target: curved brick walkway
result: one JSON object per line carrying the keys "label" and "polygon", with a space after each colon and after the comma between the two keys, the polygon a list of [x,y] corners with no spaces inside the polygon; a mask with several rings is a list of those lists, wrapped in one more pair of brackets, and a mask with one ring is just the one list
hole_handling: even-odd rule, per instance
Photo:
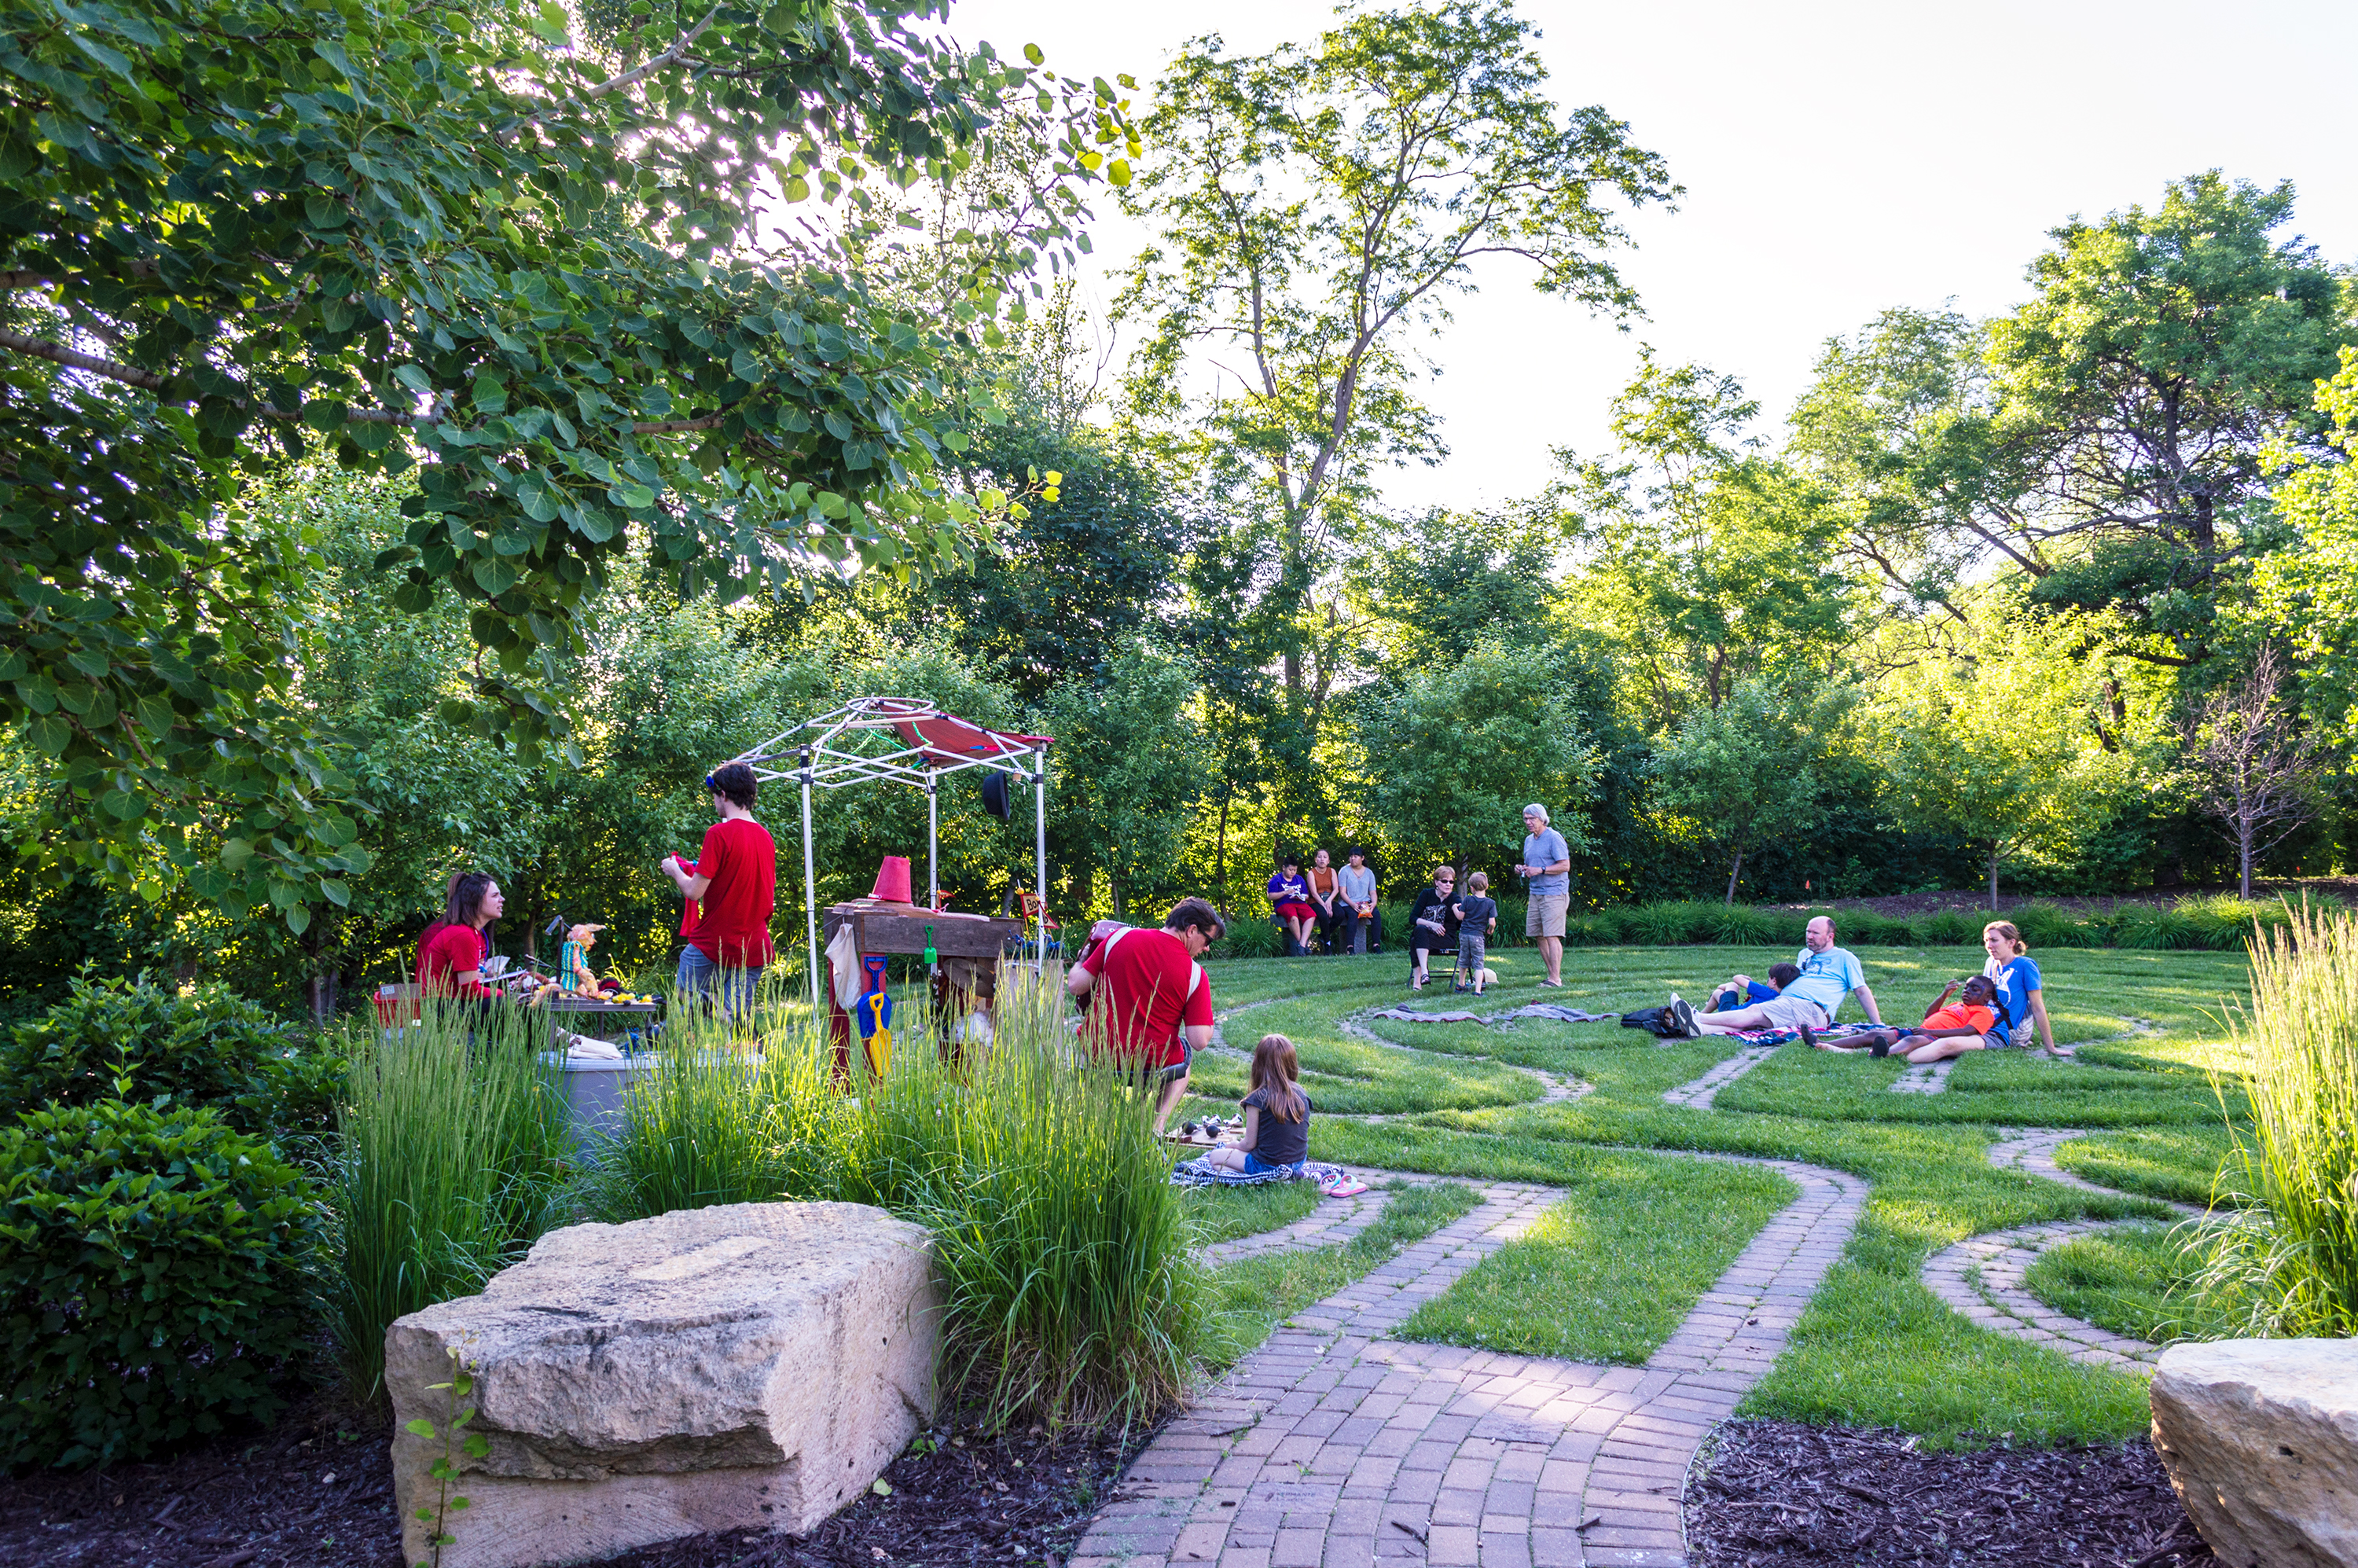
{"label": "curved brick walkway", "polygon": [[1683,1564],[1681,1500],[1687,1465],[1704,1437],[1767,1370],[1857,1221],[1868,1187],[1857,1177],[1787,1162],[1747,1161],[1786,1174],[1802,1193],[1765,1227],[1643,1368],[1608,1367],[1406,1343],[1388,1337],[1418,1308],[1533,1222],[1560,1194],[1509,1182],[1481,1185],[1482,1206],[1284,1324],[1147,1448],[1087,1534],[1067,1568],[1165,1568],[1197,1563],[1226,1568],[1368,1568],[1377,1562],[1498,1568]]}
{"label": "curved brick walkway", "polygon": [[[2161,1348],[2141,1339],[2115,1334],[2049,1307],[2024,1287],[2027,1271],[2043,1251],[2078,1238],[2100,1233],[2125,1221],[2072,1220],[2023,1226],[1971,1237],[1929,1258],[1919,1273],[1923,1284],[1945,1303],[1980,1326],[2055,1349],[2075,1361],[2125,1370],[2150,1369]],[[2000,1130],[1987,1154],[1994,1167],[2015,1170],[2089,1193],[2123,1195],[2060,1169],[2053,1155],[2062,1143],[2087,1135],[2085,1130]],[[2169,1202],[2166,1206],[2190,1217],[2206,1212],[2190,1205]]]}
{"label": "curved brick walkway", "polygon": [[1918,1094],[1931,1096],[1943,1093],[1959,1059],[1954,1057],[1930,1064],[1911,1065],[1890,1087],[1889,1092]]}
{"label": "curved brick walkway", "polygon": [[1311,1214],[1281,1228],[1212,1244],[1198,1250],[1197,1255],[1207,1265],[1217,1266],[1247,1258],[1294,1249],[1347,1244],[1376,1222],[1394,1194],[1371,1184],[1376,1181],[1399,1179],[1386,1173],[1352,1169],[1351,1173],[1371,1184],[1369,1191],[1346,1198],[1323,1198]]}
{"label": "curved brick walkway", "polygon": [[1700,1109],[1712,1109],[1717,1093],[1768,1059],[1780,1046],[1753,1045],[1724,1060],[1700,1076],[1664,1092],[1661,1098],[1666,1104]]}

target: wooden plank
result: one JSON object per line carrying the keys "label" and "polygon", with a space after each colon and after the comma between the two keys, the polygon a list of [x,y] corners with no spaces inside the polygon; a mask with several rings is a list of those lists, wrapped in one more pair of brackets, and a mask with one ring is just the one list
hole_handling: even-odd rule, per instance
{"label": "wooden plank", "polygon": [[865,913],[860,916],[859,940],[862,952],[919,954],[926,945],[925,926],[931,924],[937,954],[972,957],[998,957],[1008,941],[1020,935],[1021,929],[1013,920],[949,920],[928,923],[921,918]]}

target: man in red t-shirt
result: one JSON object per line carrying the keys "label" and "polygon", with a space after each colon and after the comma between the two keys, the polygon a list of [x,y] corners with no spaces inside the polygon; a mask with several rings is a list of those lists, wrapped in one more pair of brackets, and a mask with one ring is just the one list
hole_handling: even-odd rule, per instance
{"label": "man in red t-shirt", "polygon": [[1163,1085],[1154,1124],[1158,1136],[1185,1092],[1193,1054],[1209,1044],[1215,1025],[1210,988],[1198,959],[1225,929],[1215,910],[1201,898],[1188,898],[1174,908],[1161,931],[1119,926],[1093,944],[1066,979],[1069,995],[1096,1001],[1083,1028],[1118,1057],[1134,1058]]}
{"label": "man in red t-shirt", "polygon": [[675,856],[667,856],[661,866],[687,900],[699,903],[692,934],[681,954],[676,978],[676,995],[709,995],[717,981],[724,1011],[732,1019],[749,1012],[758,975],[774,957],[769,929],[774,903],[775,846],[770,835],[752,816],[759,785],[749,765],[730,762],[706,778],[717,820],[703,838],[691,871]]}

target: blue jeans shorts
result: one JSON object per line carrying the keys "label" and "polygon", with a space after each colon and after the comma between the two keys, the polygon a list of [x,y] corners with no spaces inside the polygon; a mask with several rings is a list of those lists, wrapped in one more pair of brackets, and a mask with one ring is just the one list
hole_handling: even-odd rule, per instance
{"label": "blue jeans shorts", "polygon": [[1257,1153],[1248,1151],[1245,1154],[1244,1173],[1253,1175],[1282,1173],[1299,1179],[1304,1174],[1305,1161],[1290,1165],[1271,1163],[1260,1159]]}
{"label": "blue jeans shorts", "polygon": [[675,979],[675,1000],[684,1000],[691,997],[712,998],[716,991],[724,1014],[733,1021],[751,1013],[759,971],[749,968],[722,968],[694,946],[684,947],[679,957]]}

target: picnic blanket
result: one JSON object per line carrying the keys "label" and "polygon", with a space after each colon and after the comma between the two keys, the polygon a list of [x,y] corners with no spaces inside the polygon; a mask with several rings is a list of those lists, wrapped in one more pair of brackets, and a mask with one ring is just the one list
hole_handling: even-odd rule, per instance
{"label": "picnic blanket", "polygon": [[1173,1184],[1186,1186],[1262,1184],[1291,1180],[1308,1180],[1323,1187],[1343,1180],[1347,1173],[1339,1165],[1315,1162],[1305,1162],[1298,1177],[1282,1169],[1250,1173],[1214,1167],[1206,1158],[1199,1157],[1175,1165],[1170,1177]]}
{"label": "picnic blanket", "polygon": [[1608,1021],[1619,1015],[1609,1013],[1591,1013],[1579,1009],[1551,1003],[1534,1003],[1498,1013],[1484,1014],[1464,1010],[1432,1012],[1400,1007],[1382,1009],[1370,1013],[1368,1017],[1420,1022],[1494,1022],[1519,1018],[1532,1017],[1575,1023]]}
{"label": "picnic blanket", "polygon": [[[1754,1045],[1779,1045],[1799,1040],[1799,1032],[1781,1029],[1758,1029],[1736,1032],[1727,1037],[1738,1039]],[[1814,1033],[1822,1043],[1836,1044],[1851,1036],[1872,1032],[1878,1026],[1861,1024],[1835,1025]]]}

